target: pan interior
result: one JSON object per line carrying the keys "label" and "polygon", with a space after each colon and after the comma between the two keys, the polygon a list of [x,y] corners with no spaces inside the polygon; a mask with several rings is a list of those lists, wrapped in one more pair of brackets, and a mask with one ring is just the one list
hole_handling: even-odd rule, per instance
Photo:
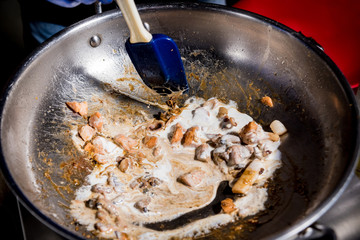
{"label": "pan interior", "polygon": [[[241,111],[250,115],[267,129],[272,120],[278,119],[288,128],[288,134],[282,138],[283,143],[281,147],[283,166],[277,173],[270,191],[270,198],[267,204],[268,210],[256,216],[256,221],[244,221],[247,226],[256,227],[254,231],[241,231],[237,222],[215,231],[205,238],[219,238],[247,235],[252,238],[262,238],[283,232],[313,212],[343,183],[345,174],[351,165],[354,149],[356,121],[353,117],[354,104],[345,93],[341,78],[319,55],[290,33],[248,14],[219,8],[184,5],[145,7],[141,10],[142,19],[150,24],[152,33],[163,33],[172,37],[177,43],[182,55],[191,90],[184,98],[194,95],[205,98],[216,97],[225,101],[232,100],[237,102]],[[112,11],[79,23],[53,39],[37,52],[20,71],[8,93],[3,110],[1,126],[1,141],[4,160],[15,184],[31,204],[30,208],[37,209],[52,222],[80,237],[82,229],[76,231],[68,211],[70,200],[74,198],[74,192],[92,168],[72,146],[69,131],[72,125],[87,121],[68,111],[64,103],[68,101],[88,101],[92,110],[105,108],[115,119],[124,113],[140,119],[144,113],[150,115],[160,112],[160,108],[139,102],[124,95],[142,97],[162,103],[165,98],[158,98],[144,88],[126,54],[123,44],[129,35],[124,20],[117,11]],[[275,101],[274,109],[261,105],[260,98],[267,95]],[[95,48],[90,46],[89,40],[94,35],[101,36],[101,45]]]}

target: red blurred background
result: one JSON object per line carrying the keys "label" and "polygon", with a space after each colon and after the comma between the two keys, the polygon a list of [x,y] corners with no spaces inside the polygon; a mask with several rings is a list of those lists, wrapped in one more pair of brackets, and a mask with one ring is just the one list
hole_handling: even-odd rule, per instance
{"label": "red blurred background", "polygon": [[353,89],[356,92],[359,86],[360,80],[360,0],[302,0],[298,1],[288,0],[241,0],[233,5],[234,7],[250,11],[272,19],[281,23],[297,31],[301,31],[306,37],[311,37],[323,47],[326,54],[331,58],[344,74]]}

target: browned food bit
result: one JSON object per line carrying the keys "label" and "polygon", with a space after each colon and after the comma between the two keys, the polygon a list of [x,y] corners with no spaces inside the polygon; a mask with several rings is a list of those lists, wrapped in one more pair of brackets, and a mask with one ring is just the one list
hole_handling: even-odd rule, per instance
{"label": "browned food bit", "polygon": [[150,148],[150,149],[155,147],[157,145],[158,139],[156,136],[146,136],[143,140],[144,145],[148,148]]}
{"label": "browned food bit", "polygon": [[235,183],[232,188],[232,192],[235,193],[246,194],[247,192],[255,182],[258,178],[260,174],[263,170],[260,170],[264,168],[263,163],[259,160],[253,160],[245,170],[238,180]]}
{"label": "browned food bit", "polygon": [[76,113],[80,114],[82,116],[87,115],[88,110],[88,106],[87,102],[66,102],[66,105],[72,110]]}
{"label": "browned food bit", "polygon": [[98,136],[96,137],[92,140],[92,143],[94,147],[94,153],[101,154],[105,154],[104,145],[103,146],[103,141],[102,137]]}
{"label": "browned food bit", "polygon": [[197,160],[205,162],[209,161],[211,157],[211,153],[209,145],[204,143],[204,144],[199,145],[195,150],[195,155],[194,159]]}
{"label": "browned food bit", "polygon": [[149,205],[151,200],[150,198],[147,198],[140,200],[135,203],[134,206],[136,208],[142,212],[144,213],[149,211],[148,208]]}
{"label": "browned food bit", "polygon": [[183,134],[184,130],[182,126],[180,126],[182,125],[178,123],[175,125],[175,129],[172,135],[171,140],[170,139],[171,144],[176,144],[174,143],[180,142],[183,137]]}
{"label": "browned food bit", "polygon": [[99,131],[101,131],[103,126],[103,119],[102,115],[98,112],[94,113],[94,114],[90,116],[89,121],[89,125]]}
{"label": "browned food bit", "polygon": [[194,170],[188,173],[182,174],[184,175],[179,176],[177,180],[187,186],[191,187],[195,187],[201,184],[203,179],[205,176],[205,172],[201,170]]}
{"label": "browned food bit", "polygon": [[119,167],[120,171],[125,173],[127,170],[133,166],[133,160],[130,158],[123,158],[120,162]]}
{"label": "browned food bit", "polygon": [[227,116],[228,113],[228,109],[224,107],[220,107],[218,112],[217,117],[220,118]]}
{"label": "browned food bit", "polygon": [[166,104],[171,108],[169,109],[173,109],[177,108],[176,98],[170,98],[170,99],[166,101]]}
{"label": "browned food bit", "polygon": [[135,147],[137,145],[137,141],[133,139],[122,134],[120,134],[114,137],[115,144],[116,143],[125,150],[128,151]]}
{"label": "browned food bit", "polygon": [[106,210],[109,214],[116,215],[117,215],[117,210],[116,206],[112,203],[113,202],[104,198],[100,198],[97,200],[96,207],[98,209],[102,209]]}
{"label": "browned food bit", "polygon": [[109,162],[109,160],[107,156],[100,154],[95,154],[94,156],[94,160],[99,163],[101,164],[105,164]]}
{"label": "browned food bit", "polygon": [[229,129],[233,127],[237,126],[237,123],[236,123],[234,118],[232,117],[225,116],[223,120],[220,124],[220,127],[223,129]]}
{"label": "browned food bit", "polygon": [[95,129],[94,129],[88,125],[86,125],[82,126],[79,130],[79,136],[85,141],[90,141],[92,139],[96,132]]}
{"label": "browned food bit", "polygon": [[265,105],[269,107],[273,107],[274,105],[272,100],[269,96],[265,96],[261,98],[261,102]]}
{"label": "browned food bit", "polygon": [[86,207],[92,209],[96,209],[96,202],[97,202],[96,198],[92,198],[92,199],[87,200],[84,202]]}
{"label": "browned food bit", "polygon": [[93,185],[91,189],[92,192],[96,193],[105,194],[109,194],[113,192],[113,191],[112,187],[101,183],[99,183],[94,185]]}
{"label": "browned food bit", "polygon": [[162,180],[156,177],[150,176],[143,176],[138,178],[132,182],[131,182],[129,186],[133,189],[137,187],[142,189],[147,188],[154,187],[160,185],[162,182]]}
{"label": "browned food bit", "polygon": [[128,240],[130,239],[128,235],[126,233],[122,232],[115,231],[114,234],[115,232],[116,239],[121,240]]}
{"label": "browned food bit", "polygon": [[152,187],[153,187],[160,185],[162,182],[162,180],[156,177],[150,177],[147,179],[147,183]]}
{"label": "browned food bit", "polygon": [[100,220],[105,220],[107,218],[108,214],[108,212],[102,209],[98,209],[96,213],[95,217]]}
{"label": "browned food bit", "polygon": [[87,145],[84,146],[84,150],[90,153],[94,152],[95,150],[95,148],[93,144],[89,142],[85,144]]}
{"label": "browned food bit", "polygon": [[250,122],[246,125],[244,127],[242,131],[244,132],[248,132],[257,130],[258,125],[253,121],[251,122]]}
{"label": "browned food bit", "polygon": [[179,115],[173,115],[166,120],[166,124],[165,125],[167,126],[171,124],[178,116]]}
{"label": "browned food bit", "polygon": [[155,120],[157,121],[154,121],[150,124],[148,125],[148,129],[152,131],[156,131],[161,129],[163,128],[165,124],[164,121],[159,120]]}
{"label": "browned food bit", "polygon": [[260,139],[260,135],[256,132],[258,132],[258,125],[253,121],[251,122],[250,122],[242,128],[242,129],[239,134],[242,141],[246,144],[252,144],[257,143]]}
{"label": "browned food bit", "polygon": [[105,232],[107,233],[113,231],[113,229],[111,225],[109,224],[108,224],[101,222],[97,222],[97,224],[96,222],[94,226],[95,228],[95,229],[101,232]]}
{"label": "browned food bit", "polygon": [[270,140],[274,142],[278,141],[280,138],[281,137],[277,134],[269,132],[268,135]]}
{"label": "browned food bit", "polygon": [[227,198],[221,201],[221,207],[225,214],[226,213],[230,213],[236,210],[236,207],[232,199],[228,198]]}
{"label": "browned food bit", "polygon": [[125,222],[120,216],[116,216],[115,219],[115,224],[118,226],[122,226],[126,224],[126,220]]}
{"label": "browned food bit", "polygon": [[184,135],[182,139],[182,145],[185,146],[191,146],[196,139],[196,131],[200,128],[197,126],[193,126],[195,127],[192,127],[188,129],[187,130]]}
{"label": "browned food bit", "polygon": [[155,147],[153,150],[153,153],[152,153],[154,157],[156,157],[160,155],[161,153],[161,149],[163,148],[159,147]]}

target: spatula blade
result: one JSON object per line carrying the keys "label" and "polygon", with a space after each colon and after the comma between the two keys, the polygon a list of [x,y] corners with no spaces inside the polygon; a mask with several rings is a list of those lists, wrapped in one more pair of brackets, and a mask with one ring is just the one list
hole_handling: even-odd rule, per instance
{"label": "spatula blade", "polygon": [[132,44],[128,39],[125,45],[128,53],[138,73],[146,85],[162,94],[167,94],[173,91],[178,91],[180,90],[185,91],[188,89],[188,85],[182,60],[176,43],[169,37],[163,34],[153,34],[153,39],[148,43],[138,43]]}

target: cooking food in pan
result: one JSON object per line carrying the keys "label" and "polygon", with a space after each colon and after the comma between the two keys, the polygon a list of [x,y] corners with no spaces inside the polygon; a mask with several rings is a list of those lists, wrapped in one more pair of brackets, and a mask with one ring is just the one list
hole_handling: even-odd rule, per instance
{"label": "cooking food in pan", "polygon": [[[67,104],[75,113],[88,118],[88,124],[73,127],[72,136],[75,147],[86,154],[88,161],[93,161],[97,163],[92,172],[87,176],[84,184],[76,192],[76,199],[71,202],[71,214],[79,224],[85,225],[88,230],[101,237],[118,239],[122,236],[136,237],[138,239],[168,239],[172,237],[192,237],[207,233],[212,229],[244,217],[252,215],[266,209],[265,204],[268,197],[267,186],[275,171],[281,167],[281,154],[278,148],[280,144],[280,136],[286,132],[286,128],[277,120],[273,121],[270,126],[273,131],[268,133],[248,115],[240,112],[235,102],[223,103],[214,97],[208,100],[193,97],[187,100],[184,107],[180,108],[175,105],[169,112],[160,114],[159,120],[148,116],[141,122],[128,118],[115,122],[111,117],[99,112],[87,113],[87,103],[68,102]],[[174,230],[158,231],[147,228],[146,224],[173,220],[185,214],[205,207],[214,200],[220,183],[225,181],[230,186],[233,194],[231,197],[223,198],[219,204],[220,210],[218,214],[201,219]]]}
{"label": "cooking food in pan", "polygon": [[[182,4],[144,5],[139,8],[142,19],[150,25],[152,32],[160,32],[170,36],[176,41],[182,56],[190,87],[188,95],[208,99],[215,97],[223,101],[232,100],[237,103],[239,111],[247,114],[267,132],[273,132],[269,126],[277,119],[286,127],[288,134],[281,137],[281,165],[268,183],[266,209],[254,215],[217,227],[200,239],[238,239],[242,237],[249,239],[291,239],[318,219],[334,204],[348,184],[355,168],[359,152],[359,111],[353,92],[339,69],[312,40],[278,23],[261,16],[235,9],[188,3]],[[85,225],[78,225],[71,214],[69,206],[79,195],[76,191],[86,185],[85,179],[92,171],[94,165],[100,165],[93,156],[91,161],[82,146],[83,139],[75,137],[82,126],[91,124],[88,118],[92,116],[93,128],[103,117],[102,132],[96,129],[94,137],[115,137],[111,131],[109,122],[120,122],[130,115],[138,118],[136,123],[151,121],[160,110],[156,107],[138,102],[133,99],[151,100],[147,97],[152,95],[145,88],[134,69],[123,45],[128,37],[128,29],[120,12],[116,10],[94,16],[68,28],[38,49],[24,64],[14,76],[2,99],[1,118],[1,168],[4,176],[22,204],[50,228],[69,239],[96,239]],[[190,219],[196,225],[197,220],[222,214],[221,202],[229,197],[234,203],[238,194],[233,194],[231,181],[221,181],[215,199],[207,207],[192,211],[171,220],[142,224],[151,231],[171,231],[188,225]],[[88,103],[88,111],[84,116],[71,112],[64,102]],[[151,205],[155,202],[151,200],[145,213],[134,207],[138,214],[151,214]],[[94,37],[101,37],[101,44],[95,47],[89,44]],[[231,200],[225,200],[223,206],[233,214]],[[83,127],[84,139],[91,131],[90,127]],[[177,185],[187,189],[191,188],[176,180]],[[150,187],[158,191],[164,183]],[[138,139],[138,146],[144,146],[143,139]],[[129,130],[116,133],[128,136]],[[155,123],[151,128],[155,129],[162,126]],[[157,115],[157,120],[168,119]],[[114,146],[123,150],[115,141]],[[273,108],[270,101],[265,96],[272,98]],[[162,105],[163,101],[151,101]],[[155,142],[151,137],[148,144]],[[194,159],[195,164],[203,163]],[[126,168],[125,160],[121,169]],[[95,138],[86,142],[91,144]]]}

